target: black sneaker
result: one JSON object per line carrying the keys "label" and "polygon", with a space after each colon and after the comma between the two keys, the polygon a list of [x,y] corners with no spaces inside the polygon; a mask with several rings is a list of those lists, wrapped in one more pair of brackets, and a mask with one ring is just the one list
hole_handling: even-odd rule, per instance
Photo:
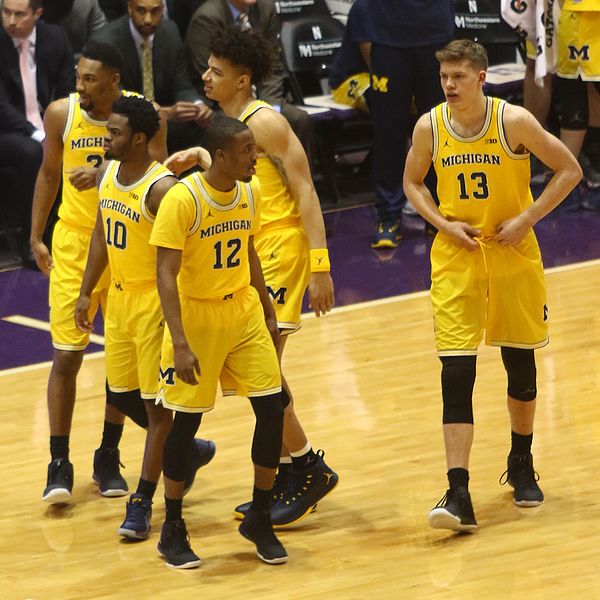
{"label": "black sneaker", "polygon": [[514,503],[519,506],[526,507],[538,506],[543,503],[544,499],[543,493],[537,483],[539,476],[534,470],[532,457],[531,453],[526,455],[509,455],[507,461],[507,469],[500,478],[499,483],[503,485],[507,483],[514,488]]}
{"label": "black sneaker", "polygon": [[189,538],[184,519],[174,521],[164,521],[161,531],[161,537],[157,547],[159,552],[166,560],[169,567],[181,569],[197,568],[201,563],[201,559],[192,551],[189,540]]}
{"label": "black sneaker", "polygon": [[94,468],[93,479],[99,486],[99,490],[101,495],[109,497],[120,497],[128,494],[128,485],[120,473],[119,466],[123,466],[120,462],[120,454],[118,449],[108,448],[99,448],[95,451],[94,458]]}
{"label": "black sneaker", "polygon": [[[273,489],[273,499],[272,501],[273,505],[279,500],[287,486],[288,486],[292,479],[292,468],[290,467],[284,476],[279,471],[275,477]],[[242,520],[244,518],[250,507],[252,501],[248,501],[235,507],[233,512],[236,519]]]}
{"label": "black sneaker", "polygon": [[66,503],[72,501],[72,493],[74,473],[72,464],[66,459],[56,459],[51,461],[48,467],[47,485],[43,493],[42,500],[53,504]]}
{"label": "black sneaker", "polygon": [[477,529],[477,525],[469,492],[466,487],[449,488],[445,495],[429,513],[428,518],[429,524],[432,528],[441,529],[448,529],[463,532],[473,531]]}
{"label": "black sneaker", "polygon": [[152,500],[134,492],[130,497],[126,505],[126,518],[120,527],[117,532],[121,536],[133,539],[148,539],[151,530]]}
{"label": "black sneaker", "polygon": [[274,534],[268,510],[262,511],[249,510],[238,528],[241,535],[255,544],[258,557],[263,561],[269,564],[281,564],[287,562],[288,556],[283,546]]}
{"label": "black sneaker", "polygon": [[324,453],[321,449],[317,451],[318,460],[313,466],[305,470],[292,472],[292,479],[277,502],[271,507],[271,517],[273,525],[279,527],[290,525],[298,521],[313,511],[316,504],[336,487],[338,480],[338,475],[326,465],[323,459]]}
{"label": "black sneaker", "polygon": [[193,443],[192,454],[185,481],[183,494],[184,496],[191,490],[198,470],[209,463],[214,457],[216,450],[216,446],[213,441],[196,438]]}

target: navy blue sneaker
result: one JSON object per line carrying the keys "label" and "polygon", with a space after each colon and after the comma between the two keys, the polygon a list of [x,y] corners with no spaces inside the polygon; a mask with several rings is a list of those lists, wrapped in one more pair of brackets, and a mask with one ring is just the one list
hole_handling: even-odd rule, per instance
{"label": "navy blue sneaker", "polygon": [[72,497],[73,480],[74,474],[72,465],[68,459],[56,459],[51,461],[48,467],[47,485],[43,493],[42,500],[51,503],[56,504],[67,503],[71,501]]}
{"label": "navy blue sneaker", "polygon": [[292,472],[292,479],[277,502],[271,508],[271,519],[274,527],[283,527],[293,524],[312,512],[319,501],[334,490],[338,482],[338,476],[323,460],[324,453],[322,449],[317,451],[318,460],[313,466],[305,470]]}
{"label": "navy blue sneaker", "polygon": [[173,568],[182,569],[194,568],[200,566],[201,560],[191,549],[188,532],[184,520],[182,519],[175,521],[165,521],[162,527],[160,540],[157,547],[158,551],[166,560],[168,566]]}
{"label": "navy blue sneaker", "polygon": [[513,500],[516,505],[524,507],[540,506],[544,500],[544,495],[538,484],[539,476],[533,467],[533,462],[531,453],[526,455],[509,455],[507,461],[507,470],[504,472],[499,481],[501,485],[508,483],[514,490]]}
{"label": "navy blue sneaker", "polygon": [[[273,498],[272,503],[275,504],[280,498],[287,487],[291,482],[293,478],[292,472],[294,468],[290,466],[284,476],[279,471],[275,477],[273,489]],[[236,519],[242,520],[244,518],[250,507],[252,501],[248,501],[235,507],[233,512]]]}
{"label": "navy blue sneaker", "polygon": [[241,535],[256,545],[256,551],[259,558],[264,562],[270,564],[282,564],[288,561],[288,556],[284,547],[274,533],[268,510],[262,511],[249,510],[238,528]]}
{"label": "navy blue sneaker", "polygon": [[398,246],[401,239],[400,230],[400,222],[397,220],[393,221],[383,221],[378,223],[377,229],[370,246],[375,249],[395,248]]}
{"label": "navy blue sneaker", "polygon": [[124,521],[117,532],[120,536],[133,539],[148,539],[151,530],[152,500],[134,492],[130,497],[126,505],[126,516]]}
{"label": "navy blue sneaker", "polygon": [[193,443],[192,453],[184,485],[184,496],[191,490],[198,470],[209,463],[214,457],[216,450],[216,446],[213,441],[196,438]]}
{"label": "navy blue sneaker", "polygon": [[120,462],[120,453],[118,449],[110,448],[99,448],[95,451],[94,458],[94,465],[93,480],[98,484],[99,488],[100,494],[107,497],[119,497],[127,495],[129,491],[127,483],[121,475],[119,467],[123,466]]}

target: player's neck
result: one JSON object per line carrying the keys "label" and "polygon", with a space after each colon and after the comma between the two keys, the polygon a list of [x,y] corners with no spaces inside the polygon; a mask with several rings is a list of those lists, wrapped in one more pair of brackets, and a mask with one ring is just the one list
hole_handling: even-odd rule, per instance
{"label": "player's neck", "polygon": [[255,100],[250,90],[244,90],[227,101],[219,102],[221,108],[227,116],[238,119],[247,106]]}
{"label": "player's neck", "polygon": [[204,178],[211,187],[221,192],[230,192],[236,185],[236,180],[224,174],[217,169],[209,168],[203,175]]}
{"label": "player's neck", "polygon": [[482,93],[476,96],[472,102],[459,106],[452,106],[450,109],[450,121],[452,126],[457,132],[465,137],[469,137],[478,133],[482,128],[486,118],[487,108],[487,97]]}
{"label": "player's neck", "polygon": [[127,186],[134,184],[142,178],[148,170],[150,166],[154,161],[147,151],[140,155],[123,162],[119,166],[117,177],[118,182],[122,185]]}
{"label": "player's neck", "polygon": [[107,99],[106,101],[95,104],[92,110],[88,111],[88,115],[95,120],[102,121],[107,121],[112,111],[112,106],[117,99],[121,96],[121,91],[117,89],[117,91],[113,97]]}

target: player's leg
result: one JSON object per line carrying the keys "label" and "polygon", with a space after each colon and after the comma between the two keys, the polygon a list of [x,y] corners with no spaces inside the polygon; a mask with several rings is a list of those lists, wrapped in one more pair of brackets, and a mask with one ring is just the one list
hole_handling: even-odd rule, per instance
{"label": "player's leg", "polygon": [[158,550],[161,555],[165,557],[168,566],[182,569],[193,568],[200,565],[201,561],[191,548],[185,522],[182,516],[182,502],[183,498],[187,465],[189,460],[189,450],[201,422],[202,413],[190,413],[177,411],[173,420],[173,424],[164,444],[163,465],[166,517],[162,527]]}
{"label": "player's leg", "polygon": [[538,477],[534,470],[531,449],[532,444],[537,391],[536,384],[536,371],[534,349],[525,349],[502,347],[501,353],[508,380],[507,395],[507,403],[511,424],[511,448],[507,461],[506,481],[501,478],[501,483],[508,482],[514,489],[514,503],[520,506],[537,506],[543,502],[544,496],[537,482]]}

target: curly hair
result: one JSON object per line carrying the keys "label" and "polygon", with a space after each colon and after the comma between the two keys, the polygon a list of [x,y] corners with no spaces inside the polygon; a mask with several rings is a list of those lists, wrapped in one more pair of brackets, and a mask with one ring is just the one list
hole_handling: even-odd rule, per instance
{"label": "curly hair", "polygon": [[255,30],[242,30],[236,26],[230,26],[213,38],[210,45],[210,52],[216,57],[226,59],[234,65],[250,71],[252,83],[257,85],[263,82],[271,74],[274,55],[273,48],[265,37]]}
{"label": "curly hair", "polygon": [[150,101],[141,96],[133,95],[129,96],[121,96],[113,103],[112,112],[126,117],[133,133],[144,133],[148,141],[151,140],[158,131],[160,127],[160,117],[158,112]]}

